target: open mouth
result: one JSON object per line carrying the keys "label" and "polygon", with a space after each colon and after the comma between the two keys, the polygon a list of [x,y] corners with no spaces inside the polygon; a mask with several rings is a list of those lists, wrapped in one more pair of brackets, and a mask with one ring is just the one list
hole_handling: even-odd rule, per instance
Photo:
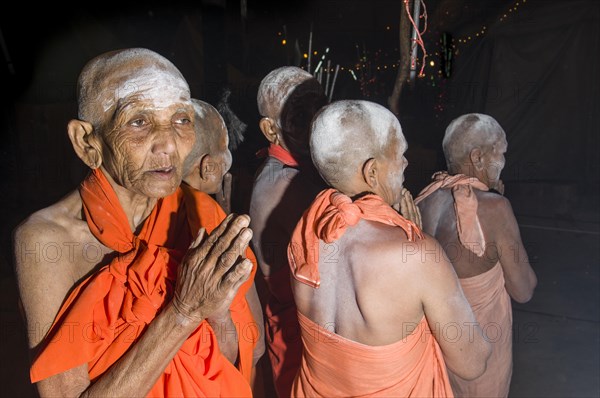
{"label": "open mouth", "polygon": [[176,168],[172,166],[168,167],[164,167],[149,171],[151,174],[160,179],[168,179],[172,178],[175,174]]}

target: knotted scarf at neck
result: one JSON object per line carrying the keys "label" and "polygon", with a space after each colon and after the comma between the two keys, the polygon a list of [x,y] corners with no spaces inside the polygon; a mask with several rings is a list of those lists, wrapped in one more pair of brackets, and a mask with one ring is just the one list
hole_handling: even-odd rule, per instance
{"label": "knotted scarf at neck", "polygon": [[331,243],[341,238],[348,228],[355,225],[362,219],[381,223],[402,228],[405,232],[409,241],[424,238],[417,225],[403,217],[391,207],[379,196],[372,194],[365,195],[354,201],[346,195],[334,189],[327,189],[320,193],[306,212],[294,230],[288,249],[288,257],[292,273],[297,280],[316,288],[321,284],[318,270],[319,252],[319,240]]}
{"label": "knotted scarf at neck", "polygon": [[477,215],[478,204],[478,200],[473,188],[483,191],[489,191],[488,186],[480,181],[476,178],[467,176],[462,174],[450,175],[443,170],[442,172],[436,172],[432,177],[433,182],[423,189],[415,200],[416,205],[424,199],[439,189],[450,188],[453,196],[459,240],[463,246],[480,257],[485,253],[486,243],[479,219]]}
{"label": "knotted scarf at neck", "polygon": [[[185,249],[189,243],[190,230],[186,218],[186,212],[177,212],[183,195],[179,189],[175,194],[159,200],[145,221],[138,236],[132,232],[126,215],[112,187],[100,169],[95,169],[89,177],[81,184],[80,189],[85,217],[91,232],[102,244],[119,253],[118,257],[109,264],[110,273],[122,283],[127,282],[128,287],[121,312],[127,322],[140,321],[148,324],[155,316],[165,299],[165,294],[171,292],[175,278],[175,267],[181,260]],[[180,250],[174,250],[174,234],[184,240],[178,244]],[[179,218],[172,221],[171,217]]]}

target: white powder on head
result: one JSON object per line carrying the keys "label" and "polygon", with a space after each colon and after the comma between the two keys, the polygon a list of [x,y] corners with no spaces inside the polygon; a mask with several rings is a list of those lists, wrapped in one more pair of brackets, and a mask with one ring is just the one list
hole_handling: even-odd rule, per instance
{"label": "white powder on head", "polygon": [[110,87],[98,96],[106,98],[102,102],[104,112],[108,111],[121,101],[131,97],[135,97],[148,102],[151,107],[155,109],[163,109],[173,104],[187,101],[189,96],[189,90],[186,82],[178,76],[174,75],[169,71],[162,70],[152,66],[147,68],[135,70],[131,75],[131,77],[114,87]]}
{"label": "white powder on head", "polygon": [[168,60],[155,52],[141,48],[134,48],[105,53],[91,60],[83,69],[78,80],[78,94],[79,118],[97,125],[105,118],[104,114],[114,108],[120,101],[131,98],[147,101],[151,107],[164,108],[174,103],[188,102],[190,94],[187,83],[177,68]]}
{"label": "white powder on head", "polygon": [[479,147],[490,148],[498,142],[506,139],[505,132],[496,120],[489,115],[477,113],[468,113],[460,116],[452,121],[446,129],[442,144],[444,153],[448,164],[460,162],[470,153],[472,149]]}
{"label": "white powder on head", "polygon": [[272,71],[262,80],[257,93],[257,103],[259,112],[262,116],[269,117],[278,121],[281,110],[286,101],[295,88],[305,81],[314,78],[311,74],[301,68],[290,66],[278,68]]}
{"label": "white powder on head", "polygon": [[322,109],[315,118],[312,125],[310,144],[311,154],[314,164],[326,181],[330,183],[334,177],[338,179],[345,178],[360,170],[365,161],[371,158],[379,157],[387,148],[393,137],[399,139],[404,149],[406,148],[406,142],[398,119],[386,108],[378,104],[367,101],[354,101],[348,100],[333,103]]}

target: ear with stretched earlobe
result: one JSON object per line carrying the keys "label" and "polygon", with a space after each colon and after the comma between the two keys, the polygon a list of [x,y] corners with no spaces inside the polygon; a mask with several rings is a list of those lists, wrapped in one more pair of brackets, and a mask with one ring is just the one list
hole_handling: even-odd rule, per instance
{"label": "ear with stretched earlobe", "polygon": [[470,151],[469,155],[469,159],[475,170],[481,171],[483,168],[482,152],[480,148],[475,148]]}
{"label": "ear with stretched earlobe", "polygon": [[79,158],[90,168],[95,169],[99,167],[102,163],[102,156],[101,147],[94,133],[93,127],[89,122],[73,119],[67,125],[68,134],[74,149]]}
{"label": "ear with stretched earlobe", "polygon": [[278,145],[280,145],[280,137],[279,139],[277,128],[274,121],[270,118],[264,117],[259,121],[259,126],[263,134],[267,139],[271,143]]}
{"label": "ear with stretched earlobe", "polygon": [[217,165],[213,162],[212,157],[208,154],[206,154],[201,157],[199,164],[199,175],[202,181],[207,181],[212,178],[218,173],[216,169]]}
{"label": "ear with stretched earlobe", "polygon": [[378,169],[376,160],[373,157],[364,163],[362,171],[362,175],[365,182],[373,191],[378,185]]}

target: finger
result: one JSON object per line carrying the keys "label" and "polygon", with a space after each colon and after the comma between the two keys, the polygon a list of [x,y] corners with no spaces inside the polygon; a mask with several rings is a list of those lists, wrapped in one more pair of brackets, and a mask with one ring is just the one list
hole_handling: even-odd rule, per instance
{"label": "finger", "polygon": [[406,195],[403,195],[400,204],[400,212],[403,216],[407,218],[409,214],[408,213],[408,206],[406,198]]}
{"label": "finger", "polygon": [[222,236],[215,243],[210,250],[210,261],[217,261],[222,254],[226,251],[233,248],[240,251],[245,249],[249,243],[252,236],[252,231],[248,228],[249,222],[249,217],[246,215],[240,215],[231,222],[228,228]]}
{"label": "finger", "polygon": [[252,267],[252,263],[249,259],[244,259],[243,261],[237,264],[232,268],[231,272],[227,273],[224,277],[222,281],[222,287],[237,293],[237,291],[243,283],[247,281],[251,273]]}
{"label": "finger", "polygon": [[206,236],[206,232],[205,228],[201,227],[199,231],[196,238],[192,243],[190,246],[190,249],[194,249],[198,247],[201,242],[203,241],[205,236]]}
{"label": "finger", "polygon": [[218,227],[213,230],[205,242],[205,246],[209,249],[213,246],[220,237],[225,234],[228,228],[231,224],[235,222],[236,214],[230,214],[220,223]]}
{"label": "finger", "polygon": [[240,257],[244,258],[245,252],[252,236],[252,231],[248,228],[244,228],[236,238],[228,249],[219,255],[215,272],[220,275],[227,273],[233,265],[239,261]]}
{"label": "finger", "polygon": [[223,187],[222,191],[223,191],[225,197],[229,197],[231,193],[232,181],[232,175],[228,172],[224,175],[223,182]]}

